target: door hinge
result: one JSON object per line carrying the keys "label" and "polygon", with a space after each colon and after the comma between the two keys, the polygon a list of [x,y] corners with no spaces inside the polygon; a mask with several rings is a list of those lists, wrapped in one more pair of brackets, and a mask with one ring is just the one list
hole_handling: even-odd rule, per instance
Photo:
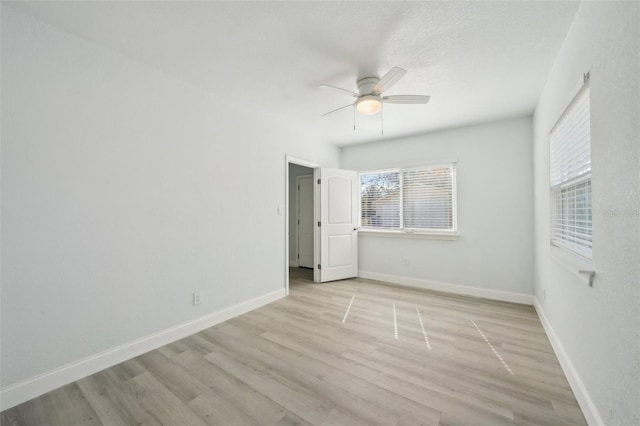
{"label": "door hinge", "polygon": [[317,179],[317,184],[321,184],[321,179],[319,179],[321,178]]}
{"label": "door hinge", "polygon": [[318,227],[321,227],[321,221],[318,221],[317,224]]}
{"label": "door hinge", "polygon": [[297,223],[300,224],[300,220],[298,219]]}
{"label": "door hinge", "polygon": [[318,264],[318,269],[321,270],[321,264]]}
{"label": "door hinge", "polygon": [[298,253],[297,257],[299,260],[300,255]]}
{"label": "door hinge", "polygon": [[298,184],[298,191],[300,191],[300,186]]}

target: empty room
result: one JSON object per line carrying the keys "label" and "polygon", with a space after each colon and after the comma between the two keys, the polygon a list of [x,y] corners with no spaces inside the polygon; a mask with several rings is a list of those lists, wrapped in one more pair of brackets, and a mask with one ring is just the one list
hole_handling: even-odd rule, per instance
{"label": "empty room", "polygon": [[1,1],[0,425],[63,425],[640,425],[640,1],[407,2],[31,1]]}

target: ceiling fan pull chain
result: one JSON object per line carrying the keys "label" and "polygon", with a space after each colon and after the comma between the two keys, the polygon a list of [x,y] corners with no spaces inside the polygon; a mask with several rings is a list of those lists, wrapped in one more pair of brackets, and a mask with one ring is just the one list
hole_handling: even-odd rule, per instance
{"label": "ceiling fan pull chain", "polygon": [[355,103],[353,105],[353,127],[354,133],[356,130],[356,111],[357,109]]}
{"label": "ceiling fan pull chain", "polygon": [[381,135],[384,135],[384,121],[383,116],[384,118],[383,112],[384,114],[384,108],[382,103],[381,105]]}

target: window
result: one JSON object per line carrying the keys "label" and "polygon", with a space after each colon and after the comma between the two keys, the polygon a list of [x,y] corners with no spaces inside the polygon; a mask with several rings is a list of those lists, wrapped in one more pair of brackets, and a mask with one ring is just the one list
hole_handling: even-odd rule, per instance
{"label": "window", "polygon": [[586,84],[579,92],[550,132],[550,187],[551,209],[551,244],[570,250],[589,259],[592,255],[592,212],[591,177],[590,109],[589,88]]}
{"label": "window", "polygon": [[457,228],[456,223],[455,198],[455,165],[440,166],[405,169],[395,169],[360,173],[361,211],[361,225],[364,229],[397,230],[412,232],[455,232]]}

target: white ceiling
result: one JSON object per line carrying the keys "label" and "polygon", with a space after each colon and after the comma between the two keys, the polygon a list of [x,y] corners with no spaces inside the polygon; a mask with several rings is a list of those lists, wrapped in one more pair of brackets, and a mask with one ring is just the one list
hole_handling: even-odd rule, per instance
{"label": "white ceiling", "polygon": [[[11,6],[67,31],[122,53],[218,95],[221,101],[232,98],[237,102],[269,109],[274,113],[318,129],[328,141],[341,146],[528,114],[532,112],[549,70],[579,6],[578,2],[188,2],[23,2]],[[384,136],[380,135],[380,118],[359,116],[355,133],[353,129],[353,113],[350,107],[323,119],[320,114],[352,102],[350,97],[316,88],[319,84],[326,83],[356,91],[357,78],[382,75],[395,65],[409,70],[407,75],[385,94],[424,94],[432,97],[428,105],[386,105],[384,112]]]}

